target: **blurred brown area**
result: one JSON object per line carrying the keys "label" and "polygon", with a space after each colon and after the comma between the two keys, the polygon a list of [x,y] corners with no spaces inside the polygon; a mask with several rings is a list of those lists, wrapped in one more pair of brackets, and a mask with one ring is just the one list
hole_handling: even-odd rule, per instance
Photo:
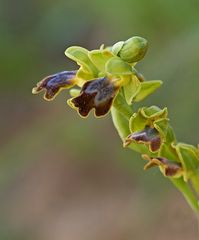
{"label": "blurred brown area", "polygon": [[142,104],[147,105],[157,104],[161,107],[168,106],[171,122],[180,140],[194,144],[198,143],[197,125],[199,116],[198,100],[199,24],[199,2],[195,0],[185,1],[167,1],[109,0],[83,1],[77,0],[69,1],[59,0],[55,2],[42,0],[38,1],[28,0],[12,1],[0,0],[0,57],[1,71],[0,106],[1,110],[0,125],[0,239],[17,240],[29,239],[34,240],[101,240],[162,239],[196,239],[197,233],[196,218],[183,198],[165,178],[155,169],[143,172],[144,161],[136,153],[122,148],[120,140],[111,122],[110,116],[102,119],[95,119],[91,116],[84,121],[66,105],[67,93],[63,91],[57,99],[50,103],[43,101],[42,96],[32,96],[31,88],[44,76],[58,71],[76,69],[75,64],[65,58],[63,52],[69,45],[80,45],[90,49],[97,48],[102,43],[110,45],[117,41],[126,39],[134,35],[139,35],[148,39],[150,47],[145,60],[138,65],[139,70],[149,79],[163,79],[164,86]]}

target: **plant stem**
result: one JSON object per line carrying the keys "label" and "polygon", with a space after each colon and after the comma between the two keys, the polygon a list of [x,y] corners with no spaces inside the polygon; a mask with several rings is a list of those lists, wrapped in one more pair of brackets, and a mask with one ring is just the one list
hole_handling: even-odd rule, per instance
{"label": "plant stem", "polygon": [[184,196],[188,203],[192,209],[196,214],[196,215],[199,219],[199,204],[198,200],[188,184],[188,183],[185,182],[182,177],[180,178],[170,178],[170,179],[175,186]]}
{"label": "plant stem", "polygon": [[195,174],[195,175],[191,177],[191,182],[194,189],[198,196],[199,196],[199,172],[197,171],[198,174]]}

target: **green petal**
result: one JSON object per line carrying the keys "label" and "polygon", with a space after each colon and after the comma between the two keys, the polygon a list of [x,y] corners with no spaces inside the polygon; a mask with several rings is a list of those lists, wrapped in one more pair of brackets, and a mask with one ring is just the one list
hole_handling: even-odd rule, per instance
{"label": "green petal", "polygon": [[95,77],[97,73],[97,69],[96,68],[91,61],[88,56],[88,50],[84,48],[78,46],[74,46],[66,49],[65,54],[67,57],[73,60],[84,69],[85,72],[92,73],[94,77]]}
{"label": "green petal", "polygon": [[109,74],[117,76],[130,75],[132,74],[132,67],[127,63],[122,60],[118,57],[112,57],[112,58],[107,61],[109,62],[107,62],[105,67],[105,71]]}
{"label": "green petal", "polygon": [[94,50],[89,52],[88,55],[93,64],[95,65],[98,70],[104,73],[105,71],[105,65],[108,60],[113,57],[113,54],[109,51],[105,49],[106,50]]}
{"label": "green petal", "polygon": [[162,82],[163,81],[158,80],[155,80],[151,81],[146,81],[141,83],[141,88],[137,95],[135,97],[134,101],[138,102],[141,101],[149,95],[151,94],[157,89],[161,86]]}
{"label": "green petal", "polygon": [[79,78],[85,80],[91,80],[95,78],[94,74],[90,72],[85,71],[85,68],[82,67],[81,66],[77,72],[77,76],[76,74],[77,78]]}
{"label": "green petal", "polygon": [[139,92],[141,88],[141,84],[137,77],[134,75],[133,74],[129,82],[122,88],[124,89],[124,93],[126,101],[129,105],[131,105],[134,99],[134,98],[138,92]]}

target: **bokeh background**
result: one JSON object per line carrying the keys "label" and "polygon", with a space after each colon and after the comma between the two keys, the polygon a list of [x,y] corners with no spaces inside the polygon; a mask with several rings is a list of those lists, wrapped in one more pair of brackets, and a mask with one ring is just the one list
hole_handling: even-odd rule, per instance
{"label": "bokeh background", "polygon": [[199,0],[193,0],[156,0],[152,1],[144,0],[93,0],[75,0],[71,1],[63,0],[50,1],[44,0],[0,0],[0,107],[1,111],[0,125],[0,239],[7,240],[101,240],[162,239],[196,239],[197,231],[196,219],[180,193],[155,169],[143,172],[144,162],[139,155],[122,147],[121,142],[111,122],[110,116],[99,120],[92,117],[83,120],[72,110],[66,104],[67,93],[63,91],[52,103],[43,101],[42,96],[32,96],[31,88],[44,76],[63,70],[71,70],[76,68],[75,64],[68,60],[63,53],[69,45],[80,45],[89,49],[98,48],[100,44],[111,45],[117,41],[126,39],[134,35],[142,36],[148,39],[150,47],[145,59],[137,66],[147,79],[163,79],[164,86],[142,104],[148,105],[157,104],[161,107],[168,106],[172,125],[175,129],[178,139],[194,144],[198,144],[198,129],[199,111],[198,104],[199,72]]}

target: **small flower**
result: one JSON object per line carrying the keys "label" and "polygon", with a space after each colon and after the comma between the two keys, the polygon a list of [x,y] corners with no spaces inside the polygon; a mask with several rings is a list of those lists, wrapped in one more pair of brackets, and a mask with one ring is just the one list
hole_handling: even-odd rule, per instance
{"label": "small flower", "polygon": [[163,144],[167,141],[169,142],[173,142],[175,140],[174,136],[171,136],[171,131],[169,131],[168,123],[169,119],[167,117],[167,108],[161,109],[155,106],[150,106],[152,107],[147,108],[149,107],[140,108],[137,112],[133,114],[129,121],[129,126],[131,133],[125,140],[124,145],[124,147],[129,145],[132,141],[139,144],[143,144],[147,146],[149,151],[152,152],[156,152],[162,149]]}
{"label": "small flower", "polygon": [[38,83],[37,82],[37,86],[33,88],[32,93],[35,94],[39,93],[40,91],[45,90],[44,99],[50,101],[48,100],[53,100],[58,93],[63,89],[66,89],[71,87],[75,85],[76,84],[76,80],[75,78],[77,71],[63,71],[46,77]]}
{"label": "small flower", "polygon": [[146,170],[150,168],[155,166],[159,166],[161,171],[165,176],[170,177],[175,177],[177,178],[182,176],[183,175],[183,171],[181,163],[171,161],[166,158],[162,157],[150,157],[147,155],[142,155],[143,159],[150,161],[145,165],[144,169]]}
{"label": "small flower", "polygon": [[150,128],[149,126],[145,126],[147,127],[142,131],[135,132],[130,134],[125,140],[124,145],[125,147],[129,145],[132,141],[134,141],[138,143],[142,143],[149,144],[150,150],[153,152],[158,151],[161,145],[161,140],[160,136],[158,132],[155,128]]}
{"label": "small flower", "polygon": [[70,106],[78,110],[79,114],[83,117],[87,117],[90,111],[94,108],[95,110],[95,116],[98,117],[102,116],[106,114],[107,114],[111,107],[113,101],[119,89],[119,86],[115,84],[116,83],[112,80],[106,77],[102,77],[104,78],[99,78],[91,81],[87,81],[83,86],[81,90],[80,95],[74,98],[70,99],[69,100],[68,102]]}

